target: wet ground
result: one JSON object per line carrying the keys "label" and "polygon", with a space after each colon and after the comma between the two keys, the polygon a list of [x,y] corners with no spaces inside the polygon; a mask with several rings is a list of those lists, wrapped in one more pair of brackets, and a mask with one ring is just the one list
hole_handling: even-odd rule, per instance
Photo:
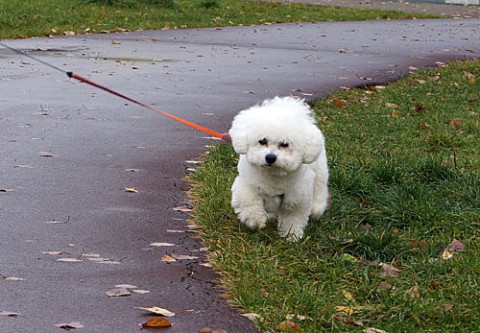
{"label": "wet ground", "polygon": [[[57,332],[55,324],[80,322],[79,332],[137,332],[149,316],[137,307],[160,306],[176,313],[170,320],[174,326],[164,332],[193,333],[206,326],[232,333],[256,332],[254,326],[220,297],[215,274],[205,263],[203,245],[186,221],[188,214],[174,209],[186,204],[182,179],[191,165],[186,160],[198,159],[207,145],[217,143],[187,127],[94,88],[70,79],[64,74],[7,50],[0,48],[0,288],[0,311],[15,312],[16,316],[0,315],[0,332]],[[154,31],[8,41],[8,44],[65,70],[70,70],[156,107],[222,132],[227,132],[232,118],[239,110],[272,96],[292,94],[314,99],[341,87],[388,82],[411,71],[442,62],[480,56],[479,20],[406,21],[294,24],[213,29]],[[130,296],[108,297],[106,292],[120,284],[130,284]],[[165,263],[165,254],[179,259]],[[172,246],[155,246],[151,243],[168,243]]]}

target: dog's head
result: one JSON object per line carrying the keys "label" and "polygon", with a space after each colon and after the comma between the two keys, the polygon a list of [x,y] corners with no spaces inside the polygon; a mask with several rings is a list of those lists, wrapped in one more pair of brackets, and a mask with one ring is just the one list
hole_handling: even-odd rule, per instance
{"label": "dog's head", "polygon": [[277,97],[242,111],[235,117],[229,132],[235,151],[239,154],[245,154],[249,163],[253,165],[273,173],[286,173],[297,170],[301,164],[306,164],[314,162],[323,150],[324,144],[324,138],[321,132],[315,124],[308,105],[304,101],[288,97]]}

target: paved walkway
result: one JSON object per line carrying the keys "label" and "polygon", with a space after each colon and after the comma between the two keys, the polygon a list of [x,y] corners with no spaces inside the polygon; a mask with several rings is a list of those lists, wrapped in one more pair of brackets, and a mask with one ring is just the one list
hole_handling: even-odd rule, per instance
{"label": "paved walkway", "polygon": [[[147,317],[138,307],[160,306],[176,313],[171,319],[174,326],[164,332],[193,333],[206,326],[234,333],[256,332],[254,326],[220,298],[215,273],[204,265],[203,246],[187,226],[187,215],[173,209],[185,203],[183,178],[189,160],[197,158],[211,142],[201,134],[167,119],[88,86],[71,80],[47,67],[0,48],[0,278],[0,310],[18,313],[18,317],[0,316],[0,333],[33,333],[62,331],[54,324],[78,322],[85,327],[78,332],[136,332]],[[411,70],[452,60],[480,56],[479,20],[463,20],[362,22],[298,24],[212,29],[142,32],[8,41],[12,45],[66,70],[71,70],[162,109],[221,131],[227,131],[232,118],[236,112],[267,97],[292,94],[309,97],[321,96],[340,87],[393,80]],[[105,292],[120,284],[135,285],[129,289],[149,291],[122,297],[108,297]],[[174,253],[200,258],[166,263],[161,257]],[[174,244],[168,247],[151,246],[160,242]],[[124,188],[136,188],[138,193],[127,192]]]}
{"label": "paved walkway", "polygon": [[256,0],[259,1],[279,1],[296,3],[298,2],[326,6],[333,6],[363,9],[370,9],[393,10],[407,12],[415,14],[416,13],[432,14],[442,16],[448,18],[453,18],[457,19],[466,18],[480,18],[480,6],[476,5],[463,5],[443,4],[424,2],[413,1],[393,0],[388,1],[378,0]]}

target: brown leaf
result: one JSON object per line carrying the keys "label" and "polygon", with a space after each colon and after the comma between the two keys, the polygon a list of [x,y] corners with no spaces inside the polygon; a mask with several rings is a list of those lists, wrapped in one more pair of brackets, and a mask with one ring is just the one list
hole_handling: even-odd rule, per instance
{"label": "brown leaf", "polygon": [[382,282],[378,283],[377,288],[378,291],[384,290],[388,290],[395,291],[396,289],[396,287],[385,281],[380,281]]}
{"label": "brown leaf", "polygon": [[425,113],[426,111],[426,110],[423,104],[419,103],[418,102],[415,106],[416,111],[420,113]]}
{"label": "brown leaf", "polygon": [[177,260],[171,256],[169,255],[164,255],[161,259],[162,262],[176,262]]}
{"label": "brown leaf", "polygon": [[277,328],[278,330],[284,332],[303,332],[303,331],[299,325],[290,320],[286,320],[277,325]]}
{"label": "brown leaf", "polygon": [[356,311],[353,309],[349,307],[345,306],[336,306],[335,309],[336,312],[345,314],[350,316],[354,314]]}
{"label": "brown leaf", "polygon": [[450,127],[459,128],[461,125],[461,119],[459,118],[453,118],[455,119],[451,119],[448,124]]}
{"label": "brown leaf", "polygon": [[142,327],[145,328],[168,328],[172,326],[170,322],[165,318],[161,317],[157,317],[159,318],[153,318],[142,324]]}
{"label": "brown leaf", "polygon": [[427,249],[428,247],[428,243],[427,241],[417,240],[412,240],[411,243],[412,248],[423,250]]}
{"label": "brown leaf", "polygon": [[345,107],[345,103],[339,99],[338,98],[334,98],[331,100],[332,104],[333,104],[341,108],[344,108]]}
{"label": "brown leaf", "polygon": [[461,242],[455,239],[448,245],[447,249],[451,252],[461,252],[465,251],[465,245]]}
{"label": "brown leaf", "polygon": [[428,124],[426,123],[422,123],[418,125],[417,128],[418,129],[429,129],[432,127]]}
{"label": "brown leaf", "polygon": [[419,298],[420,296],[420,291],[418,286],[414,286],[410,288],[405,292],[405,293],[412,298]]}
{"label": "brown leaf", "polygon": [[398,274],[399,270],[395,266],[383,263],[380,263],[379,266],[381,267],[381,271],[380,276],[383,277],[387,277],[398,278]]}

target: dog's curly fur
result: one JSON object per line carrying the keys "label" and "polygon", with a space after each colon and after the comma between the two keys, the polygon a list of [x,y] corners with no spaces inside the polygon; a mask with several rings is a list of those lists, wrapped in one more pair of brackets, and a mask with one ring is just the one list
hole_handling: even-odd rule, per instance
{"label": "dog's curly fur", "polygon": [[319,218],[327,208],[329,199],[328,186],[328,170],[324,136],[315,124],[310,108],[304,101],[289,97],[277,97],[240,112],[235,118],[229,131],[235,151],[240,155],[238,165],[238,174],[232,187],[232,206],[241,221],[252,230],[265,228],[268,218],[277,218],[279,235],[295,242],[302,239],[310,217]]}

